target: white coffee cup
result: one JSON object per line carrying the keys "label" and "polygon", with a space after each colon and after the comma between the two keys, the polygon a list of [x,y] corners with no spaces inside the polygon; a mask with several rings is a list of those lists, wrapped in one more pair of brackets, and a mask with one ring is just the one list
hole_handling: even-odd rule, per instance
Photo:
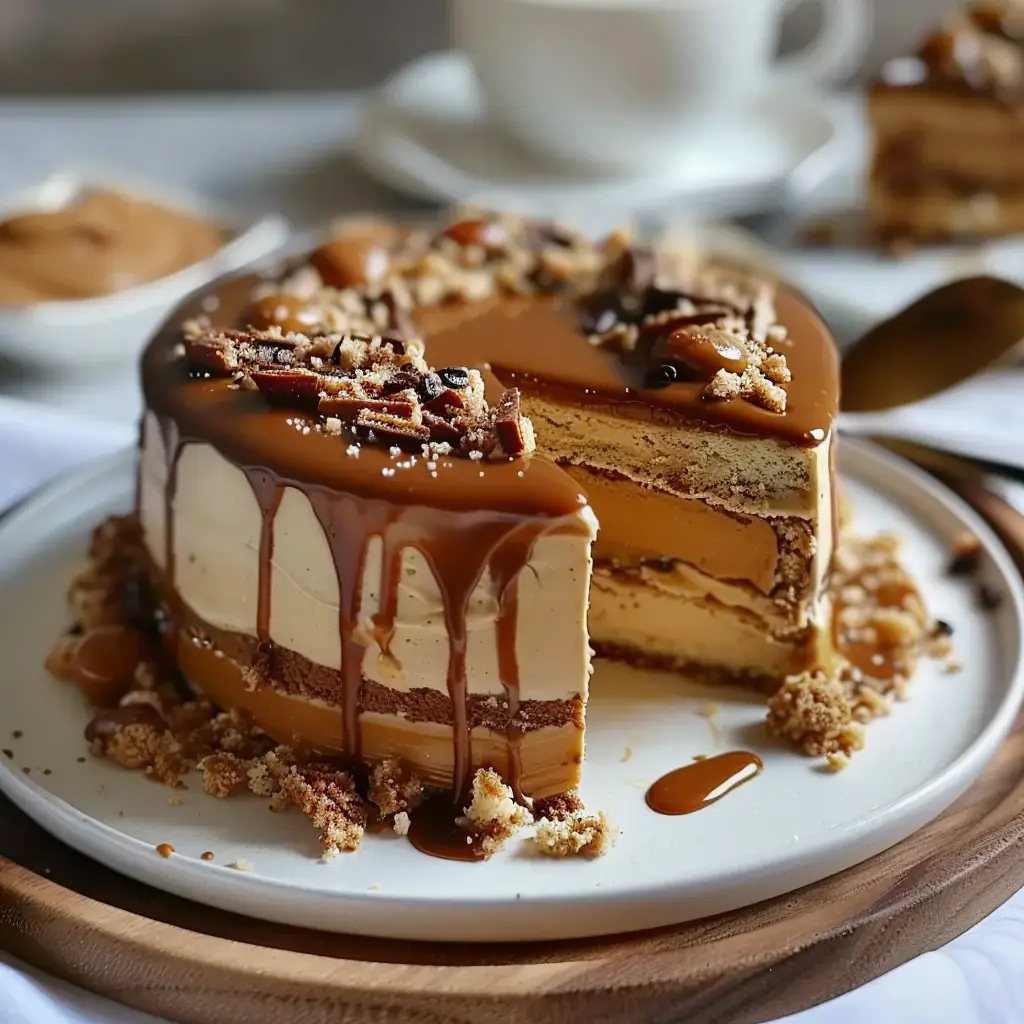
{"label": "white coffee cup", "polygon": [[779,26],[785,12],[806,0],[449,0],[454,42],[468,54],[480,83],[490,118],[510,137],[546,157],[601,167],[636,168],[672,158],[684,151],[694,132],[710,132],[776,86],[803,88],[843,78],[859,63],[868,42],[871,21],[863,0],[819,0],[824,16],[820,34],[803,52],[774,61]]}

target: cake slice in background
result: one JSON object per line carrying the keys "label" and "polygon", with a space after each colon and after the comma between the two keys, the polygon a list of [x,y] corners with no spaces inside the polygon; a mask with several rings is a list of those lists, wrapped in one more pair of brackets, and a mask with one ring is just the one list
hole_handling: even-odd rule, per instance
{"label": "cake slice in background", "polygon": [[890,60],[868,92],[867,112],[875,147],[868,182],[869,212],[876,235],[886,241],[928,242],[1004,235],[1024,230],[1024,5],[1017,0],[989,0],[973,4],[926,39],[915,56]]}

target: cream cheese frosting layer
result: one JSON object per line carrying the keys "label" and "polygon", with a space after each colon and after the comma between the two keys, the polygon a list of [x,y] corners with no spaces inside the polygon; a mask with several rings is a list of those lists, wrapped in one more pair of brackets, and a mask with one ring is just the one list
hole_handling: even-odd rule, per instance
{"label": "cream cheese frosting layer", "polygon": [[[208,443],[187,443],[178,457],[173,501],[175,586],[181,599],[203,619],[220,629],[257,636],[261,509],[245,474]],[[525,571],[519,573],[516,638],[521,700],[562,700],[586,693],[588,659],[586,621],[591,542],[597,529],[593,515],[585,506],[577,513],[553,521],[534,544]],[[286,486],[273,521],[274,541],[270,572],[269,639],[327,668],[340,669],[338,580],[326,536],[304,491]],[[371,536],[365,562],[360,622],[366,625],[363,677],[394,689],[430,688],[445,692],[449,645],[441,592],[428,563],[418,550],[408,546],[402,554],[394,634],[386,657],[372,632],[372,616],[378,609],[382,542]],[[505,692],[499,674],[496,599],[486,572],[470,595],[466,619],[466,672],[468,693],[501,695]],[[144,422],[140,475],[140,515],[146,544],[156,566],[164,568],[167,459],[156,417],[150,412]]]}

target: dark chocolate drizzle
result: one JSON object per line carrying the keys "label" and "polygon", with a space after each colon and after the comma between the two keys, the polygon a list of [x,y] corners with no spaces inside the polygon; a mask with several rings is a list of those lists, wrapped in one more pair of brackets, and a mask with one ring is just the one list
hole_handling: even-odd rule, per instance
{"label": "dark chocolate drizzle", "polygon": [[249,469],[245,474],[259,505],[261,516],[261,526],[258,559],[257,638],[262,643],[270,642],[270,618],[273,556],[274,544],[273,522],[283,496],[283,488],[274,476],[267,471]]}

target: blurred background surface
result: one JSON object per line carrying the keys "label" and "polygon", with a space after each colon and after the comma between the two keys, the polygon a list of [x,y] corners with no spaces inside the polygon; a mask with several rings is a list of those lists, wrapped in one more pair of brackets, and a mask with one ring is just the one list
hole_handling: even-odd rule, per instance
{"label": "blurred background surface", "polygon": [[[0,93],[23,95],[41,94],[196,91],[352,89],[373,86],[411,58],[446,46],[445,0],[0,0]],[[867,0],[875,13],[874,41],[860,77],[871,75],[884,59],[904,52],[952,5],[950,0]],[[788,18],[783,46],[797,45],[814,32],[818,15],[812,0]]]}

